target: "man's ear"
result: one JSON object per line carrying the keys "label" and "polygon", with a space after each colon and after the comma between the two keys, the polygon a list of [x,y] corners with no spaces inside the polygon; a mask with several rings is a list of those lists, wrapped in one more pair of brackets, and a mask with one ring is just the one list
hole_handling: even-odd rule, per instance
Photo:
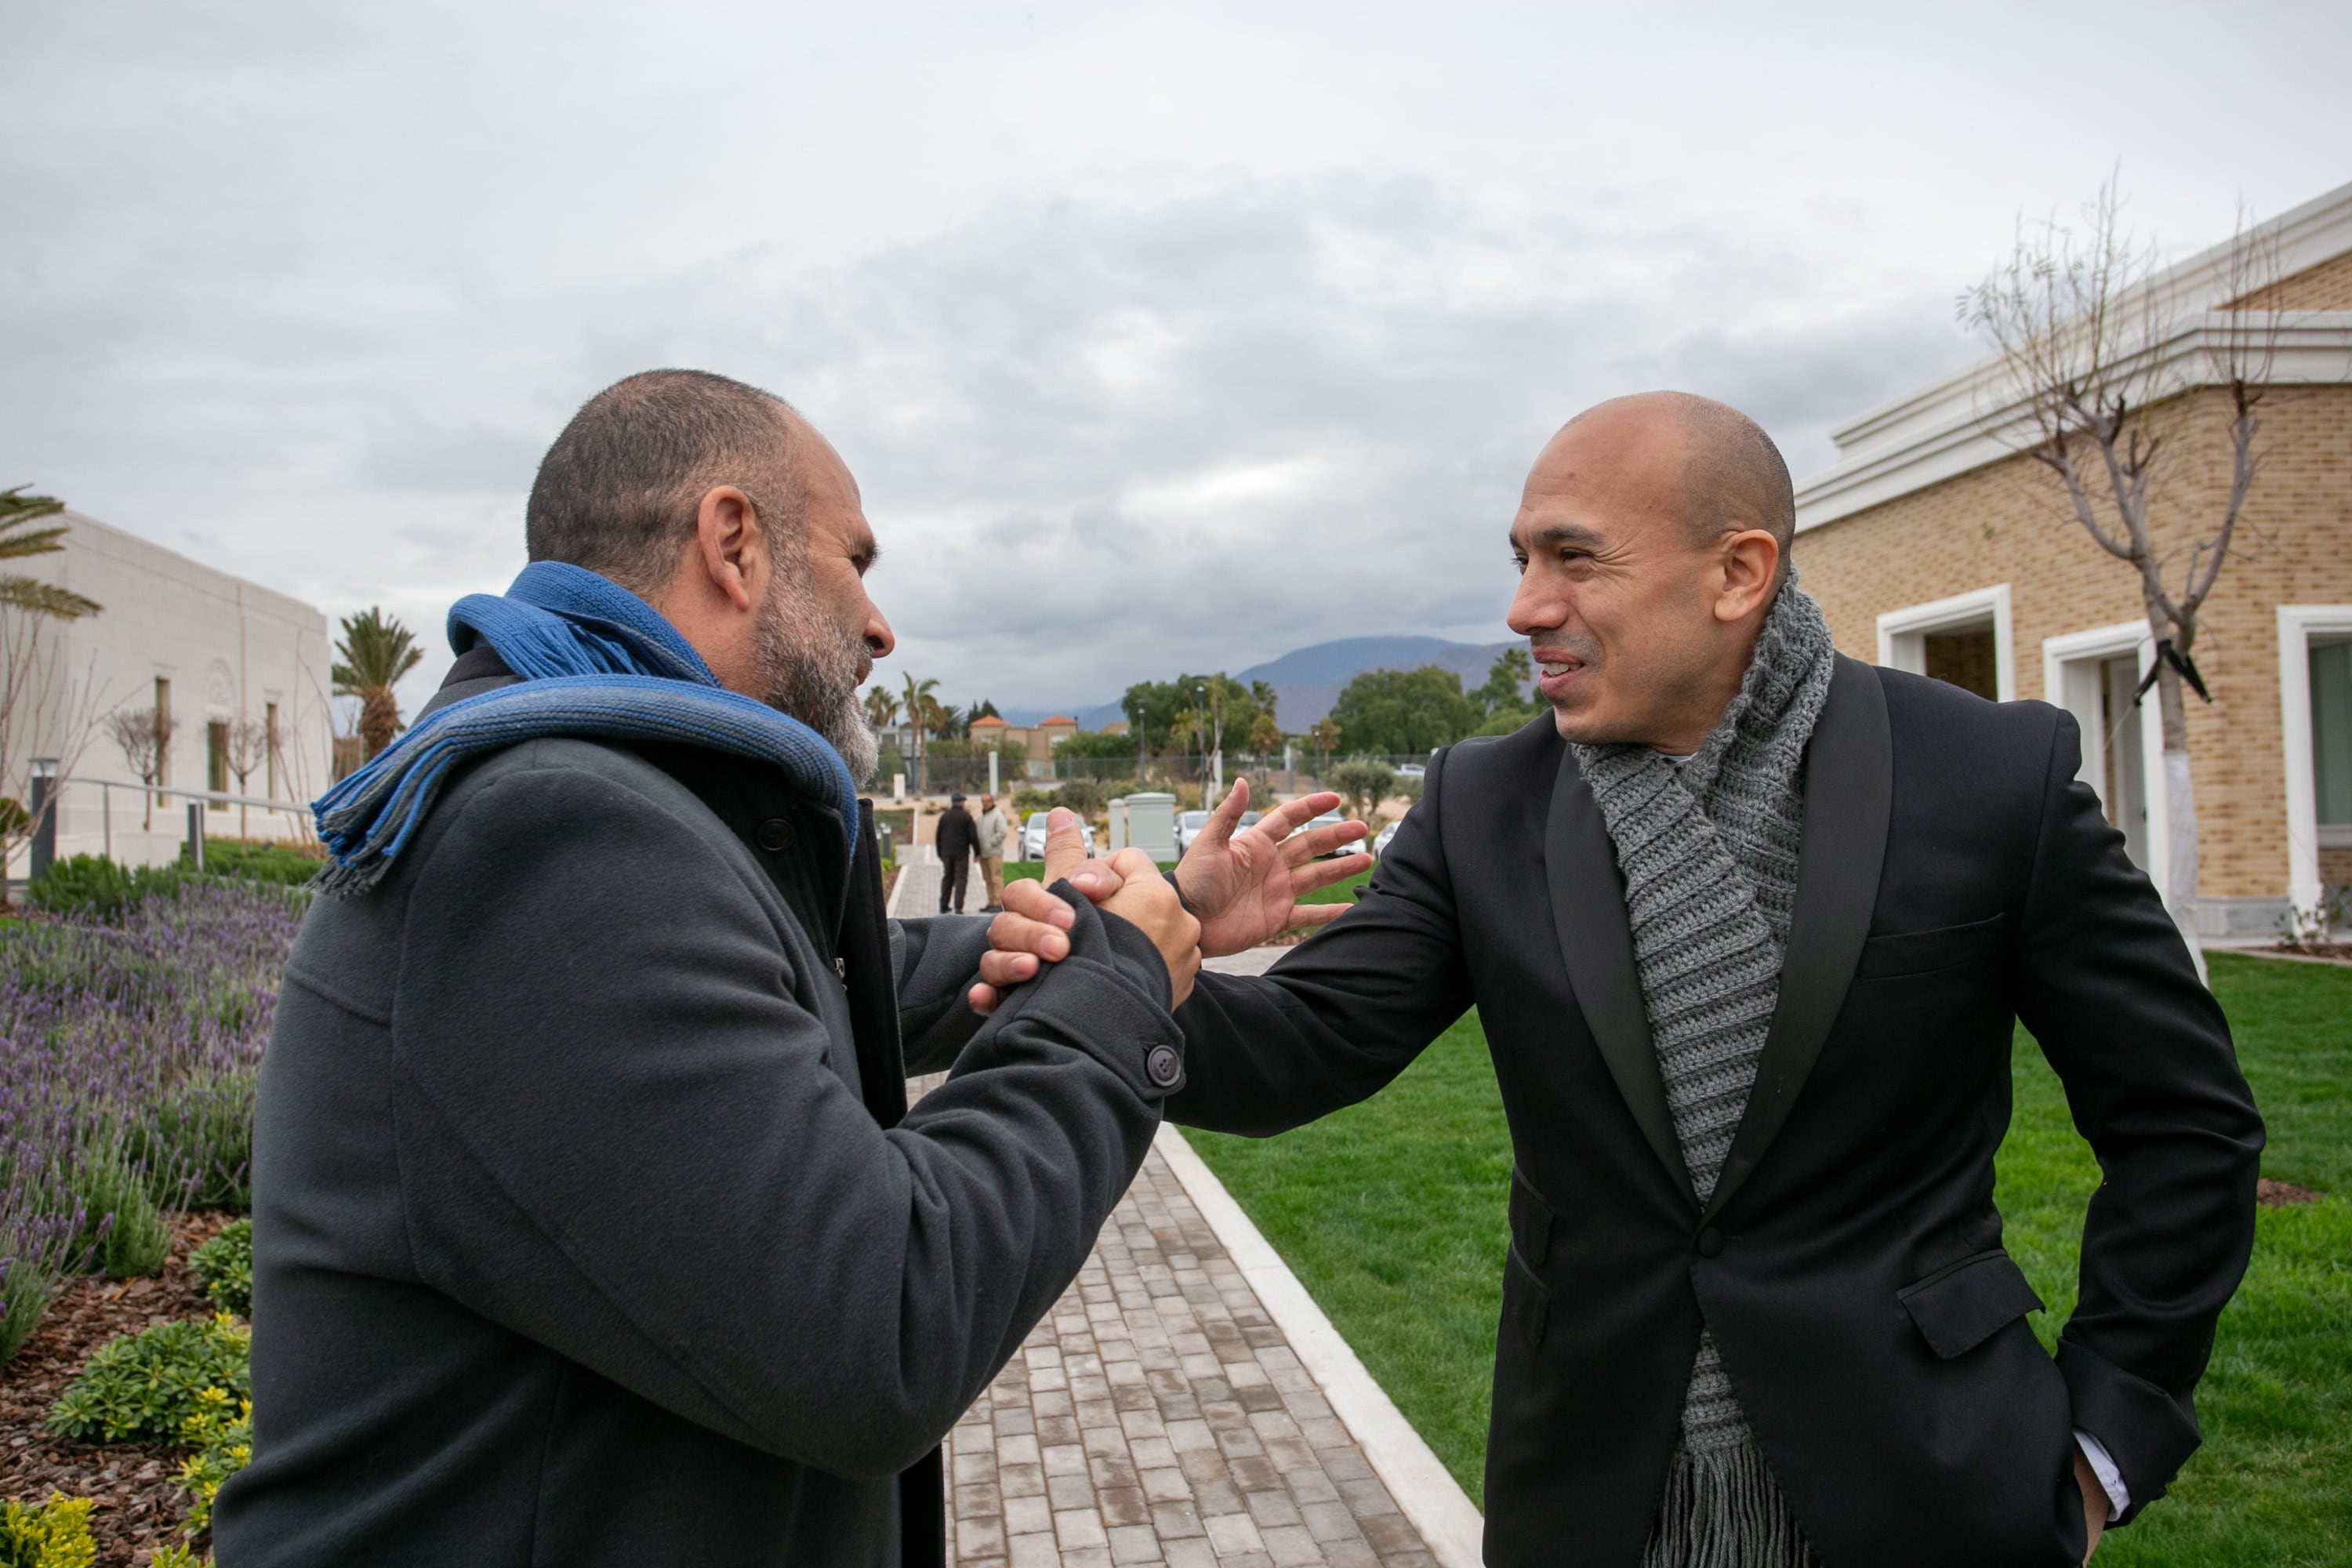
{"label": "man's ear", "polygon": [[696,522],[697,558],[712,590],[728,600],[737,612],[749,612],[765,593],[768,561],[764,533],[756,507],[743,491],[733,486],[718,486],[704,493],[698,503]]}
{"label": "man's ear", "polygon": [[1714,611],[1717,619],[1727,624],[1740,621],[1768,604],[1778,584],[1781,549],[1774,534],[1763,529],[1748,529],[1727,535],[1719,543],[1718,569],[1721,574]]}

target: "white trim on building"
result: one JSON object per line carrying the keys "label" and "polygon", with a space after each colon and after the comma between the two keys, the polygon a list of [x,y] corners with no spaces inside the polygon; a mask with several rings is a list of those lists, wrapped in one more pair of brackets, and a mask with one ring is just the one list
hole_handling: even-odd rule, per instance
{"label": "white trim on building", "polygon": [[2325,894],[2318,855],[2324,841],[2318,822],[2310,685],[2310,650],[2315,637],[2352,636],[2352,605],[2278,605],[2277,610],[2281,711],[2285,787],[2289,900],[2294,911],[2315,910]]}
{"label": "white trim on building", "polygon": [[[2168,799],[2163,771],[2161,726],[2151,712],[2137,707],[2113,723],[2119,734],[2107,736],[2108,713],[2126,709],[2130,697],[2114,689],[2112,665],[2128,658],[2133,689],[2155,664],[2154,640],[2145,618],[2043,639],[2043,700],[2068,710],[2081,731],[2083,761],[2076,776],[2092,786],[2126,835],[2127,850],[2163,894],[2168,880],[2168,856],[2157,850],[2169,842]],[[2108,778],[2111,752],[2123,767],[2125,753],[2116,742],[2129,746],[2137,763],[2137,777]]]}
{"label": "white trim on building", "polygon": [[1997,700],[2015,700],[2016,693],[2011,584],[2003,584],[1881,614],[1876,620],[1879,665],[1916,674],[1926,674],[1925,637],[1930,634],[1990,627],[1993,633],[1996,660]]}

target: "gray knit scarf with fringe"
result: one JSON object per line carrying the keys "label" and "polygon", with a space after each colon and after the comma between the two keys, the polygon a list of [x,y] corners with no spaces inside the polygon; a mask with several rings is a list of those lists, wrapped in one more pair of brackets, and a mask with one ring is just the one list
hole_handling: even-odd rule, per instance
{"label": "gray knit scarf with fringe", "polygon": [[[1622,870],[1637,970],[1680,1149],[1702,1205],[1711,1195],[1747,1104],[1775,1005],[1792,911],[1801,840],[1801,761],[1833,674],[1832,642],[1821,609],[1790,576],[1768,616],[1740,689],[1699,751],[1679,766],[1646,745],[1574,746]],[[1816,1562],[1746,1420],[1710,1331],[1703,1329],[1662,1506],[1643,1556],[1644,1568],[1808,1568]]]}

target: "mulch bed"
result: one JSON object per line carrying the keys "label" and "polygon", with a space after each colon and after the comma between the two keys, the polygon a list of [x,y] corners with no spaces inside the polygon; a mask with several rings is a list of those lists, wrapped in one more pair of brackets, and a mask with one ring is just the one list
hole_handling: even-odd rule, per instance
{"label": "mulch bed", "polygon": [[2322,1194],[2313,1190],[2269,1178],[2259,1178],[2257,1187],[2257,1205],[2267,1207],[2281,1207],[2318,1202]]}
{"label": "mulch bed", "polygon": [[189,1499],[173,1479],[184,1454],[178,1448],[131,1445],[92,1446],[58,1438],[45,1426],[50,1408],[93,1352],[111,1339],[173,1320],[209,1319],[216,1310],[187,1271],[187,1255],[236,1217],[225,1212],[173,1215],[172,1254],[159,1277],[122,1280],[90,1277],[64,1284],[18,1355],[0,1371],[0,1498],[37,1503],[54,1492],[96,1500],[89,1521],[100,1568],[145,1568],[157,1546],[179,1542]]}
{"label": "mulch bed", "polygon": [[2263,952],[2287,956],[2324,960],[2338,963],[2352,963],[2352,942],[2312,941],[2294,943],[2280,942]]}

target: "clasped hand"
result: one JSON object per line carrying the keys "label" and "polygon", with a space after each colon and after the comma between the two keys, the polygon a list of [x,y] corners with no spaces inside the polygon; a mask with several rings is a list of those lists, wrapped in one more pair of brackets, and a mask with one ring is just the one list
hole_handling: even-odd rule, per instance
{"label": "clasped hand", "polygon": [[1073,910],[1046,889],[1062,879],[1100,908],[1129,921],[1149,936],[1168,962],[1173,1007],[1187,999],[1202,959],[1245,951],[1285,931],[1321,925],[1343,914],[1346,906],[1303,904],[1301,896],[1370,868],[1370,857],[1359,853],[1327,860],[1318,858],[1366,837],[1366,826],[1353,821],[1302,832],[1298,828],[1338,805],[1338,795],[1309,795],[1274,809],[1247,829],[1237,826],[1250,800],[1247,782],[1242,780],[1218,806],[1178,866],[1172,889],[1148,855],[1130,847],[1105,860],[1087,860],[1077,817],[1063,807],[1049,816],[1044,879],[1014,882],[1003,890],[1004,910],[990,927],[990,947],[968,998],[975,1012],[987,1016],[1010,988],[1035,977],[1043,964],[1066,957]]}

